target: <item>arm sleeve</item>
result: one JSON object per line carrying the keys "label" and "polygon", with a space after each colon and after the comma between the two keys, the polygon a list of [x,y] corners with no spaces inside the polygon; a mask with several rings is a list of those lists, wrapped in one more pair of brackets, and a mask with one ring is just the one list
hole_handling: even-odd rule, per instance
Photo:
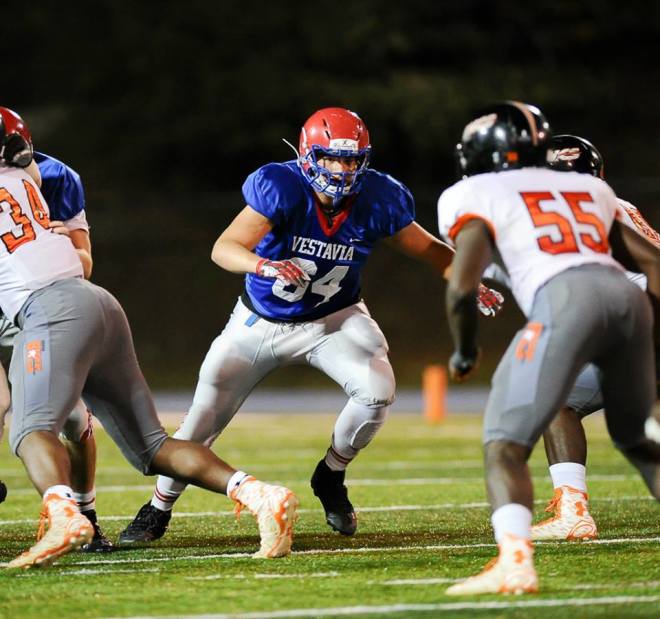
{"label": "arm sleeve", "polygon": [[392,236],[415,220],[415,205],[413,196],[407,187],[390,176],[386,176],[387,184],[381,187],[380,192],[380,199],[376,199],[378,203],[385,206],[382,212],[381,229],[381,234],[386,237]]}
{"label": "arm sleeve", "polygon": [[85,210],[85,199],[83,186],[80,178],[78,174],[68,167],[64,166],[61,174],[56,182],[49,182],[41,189],[48,204],[51,218],[55,220],[67,221],[72,219]]}
{"label": "arm sleeve", "polygon": [[87,220],[85,211],[83,210],[76,215],[70,219],[63,221],[64,227],[71,231],[76,230],[84,230],[88,232],[90,228]]}
{"label": "arm sleeve", "polygon": [[493,215],[488,203],[478,197],[464,181],[460,182],[443,192],[438,201],[438,225],[440,237],[447,239],[449,243],[453,245],[453,240],[465,223],[474,219],[481,219],[487,226],[495,240],[495,229],[493,223]]}

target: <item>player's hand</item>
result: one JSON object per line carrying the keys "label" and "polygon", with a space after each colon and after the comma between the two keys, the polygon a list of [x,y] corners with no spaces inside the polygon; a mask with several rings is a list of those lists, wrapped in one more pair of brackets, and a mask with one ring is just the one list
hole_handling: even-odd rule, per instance
{"label": "player's hand", "polygon": [[477,305],[479,310],[483,315],[491,317],[496,315],[502,308],[504,301],[503,295],[497,291],[479,283],[477,298]]}
{"label": "player's hand", "polygon": [[302,269],[291,260],[272,261],[265,259],[261,259],[257,264],[255,271],[258,276],[266,278],[275,278],[287,284],[298,286],[303,286],[306,282],[310,281],[310,276]]}
{"label": "player's hand", "polygon": [[49,229],[53,232],[57,234],[65,235],[66,236],[70,236],[70,232],[68,228],[67,229],[62,221],[52,220],[49,225]]}
{"label": "player's hand", "polygon": [[448,364],[450,378],[455,382],[463,382],[467,380],[478,366],[480,357],[481,355],[479,349],[473,356],[464,355],[457,351],[454,352],[451,357]]}

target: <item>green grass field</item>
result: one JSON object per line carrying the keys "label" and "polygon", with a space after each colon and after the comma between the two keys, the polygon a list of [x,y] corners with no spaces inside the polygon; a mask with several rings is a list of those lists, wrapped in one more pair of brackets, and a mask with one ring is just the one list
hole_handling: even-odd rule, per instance
{"label": "green grass field", "polygon": [[[349,472],[349,493],[358,512],[359,532],[352,538],[341,537],[328,528],[307,480],[325,450],[335,416],[240,414],[215,446],[216,452],[233,464],[264,480],[283,483],[299,494],[301,504],[292,557],[268,561],[249,558],[258,547],[256,524],[247,512],[236,522],[229,499],[190,487],[179,501],[167,535],[151,546],[103,555],[70,554],[48,569],[17,573],[0,571],[0,616],[13,618],[176,617],[397,617],[625,617],[660,616],[660,511],[633,470],[610,444],[601,419],[588,420],[589,452],[589,483],[592,512],[599,526],[600,540],[591,543],[538,543],[536,556],[541,586],[540,594],[520,597],[490,596],[452,599],[443,594],[449,583],[478,571],[495,553],[484,489],[480,442],[481,419],[469,416],[451,416],[441,426],[427,426],[418,415],[393,415],[371,446],[355,461]],[[129,467],[104,433],[97,431],[99,450],[97,510],[106,531],[113,540],[151,494],[153,479],[143,477]],[[33,543],[40,503],[19,462],[9,451],[5,439],[0,447],[0,476],[9,486],[8,500],[0,506],[0,562],[9,560]],[[537,497],[535,517],[540,517],[551,490],[542,448],[537,448],[532,461]]]}

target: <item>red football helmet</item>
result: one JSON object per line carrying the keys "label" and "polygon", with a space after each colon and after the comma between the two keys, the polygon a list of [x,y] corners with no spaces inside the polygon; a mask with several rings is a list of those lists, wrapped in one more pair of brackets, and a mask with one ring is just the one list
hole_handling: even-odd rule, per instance
{"label": "red football helmet", "polygon": [[[333,107],[322,109],[316,112],[305,122],[300,134],[298,163],[305,177],[315,191],[331,196],[336,205],[343,197],[359,191],[363,175],[368,165],[371,151],[369,132],[362,120],[354,113],[344,108]],[[318,164],[318,160],[326,156],[348,158],[356,158],[358,165],[355,171],[338,173],[330,171]]]}
{"label": "red football helmet", "polygon": [[31,135],[29,129],[20,116],[8,108],[0,106],[0,159],[8,165],[24,168],[30,164],[33,158],[33,148]]}

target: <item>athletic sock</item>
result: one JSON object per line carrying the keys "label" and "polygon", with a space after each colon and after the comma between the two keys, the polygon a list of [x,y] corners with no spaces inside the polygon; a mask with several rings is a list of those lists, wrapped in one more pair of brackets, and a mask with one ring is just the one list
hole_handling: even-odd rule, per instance
{"label": "athletic sock", "polygon": [[231,477],[227,484],[227,488],[226,492],[227,496],[231,496],[231,493],[237,489],[244,480],[251,476],[242,471],[236,471]]}
{"label": "athletic sock", "polygon": [[161,487],[158,481],[151,501],[152,506],[162,511],[171,511],[176,501],[179,497],[181,493],[174,493]]}
{"label": "athletic sock", "polygon": [[73,498],[76,502],[81,512],[82,511],[86,511],[95,510],[96,506],[95,503],[96,493],[94,487],[92,490],[86,493],[81,493],[73,492]]}
{"label": "athletic sock", "polygon": [[344,471],[351,462],[353,458],[349,458],[344,456],[340,454],[331,445],[327,451],[324,459],[326,464],[330,470],[335,471]]}
{"label": "athletic sock", "polygon": [[556,489],[562,486],[569,486],[575,489],[587,493],[586,478],[586,468],[583,464],[568,462],[564,462],[549,466],[549,470],[553,483],[553,487]]}
{"label": "athletic sock", "polygon": [[532,513],[528,508],[520,504],[512,503],[502,506],[493,512],[491,519],[496,541],[499,544],[503,537],[508,534],[521,538],[529,540],[531,537],[531,531]]}
{"label": "athletic sock", "polygon": [[44,499],[48,496],[53,494],[61,498],[66,499],[73,499],[73,490],[69,486],[63,485],[55,485],[50,487],[44,492],[43,497]]}

